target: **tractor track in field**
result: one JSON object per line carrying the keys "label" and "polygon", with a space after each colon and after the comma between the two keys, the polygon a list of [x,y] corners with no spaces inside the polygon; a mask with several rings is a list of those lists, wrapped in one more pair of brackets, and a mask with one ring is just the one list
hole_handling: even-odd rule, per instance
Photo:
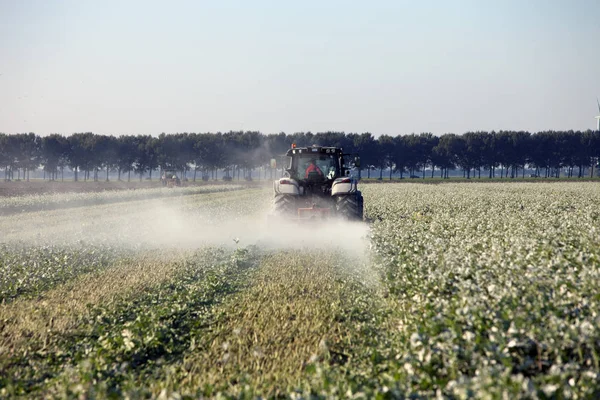
{"label": "tractor track in field", "polygon": [[[168,275],[149,274],[152,263],[124,266],[63,285],[35,300],[23,300],[0,308],[0,317],[23,322],[4,327],[1,338],[14,340],[1,342],[4,349],[9,349],[11,361],[0,366],[5,373],[3,384],[11,394],[55,396],[60,388],[70,388],[72,394],[119,395],[159,395],[152,388],[157,387],[193,397],[213,394],[224,391],[240,395],[280,395],[298,389],[298,382],[316,379],[316,366],[321,365],[337,374],[368,364],[368,349],[385,329],[378,325],[382,320],[380,289],[365,266],[338,253],[328,255],[304,251],[262,252],[240,248],[232,252],[204,252],[164,263],[173,267]],[[65,317],[63,307],[55,308],[70,293],[80,294],[76,302],[92,302],[83,308],[75,308]],[[121,293],[107,294],[102,284],[115,278],[127,283]],[[32,314],[37,321],[21,319],[22,314]],[[101,384],[86,379],[93,375]],[[90,290],[98,295],[86,295]]]}
{"label": "tractor track in field", "polygon": [[61,193],[38,195],[32,195],[24,197],[10,197],[0,198],[0,217],[39,211],[64,210],[94,206],[127,203],[157,199],[174,199],[186,196],[194,196],[202,194],[220,193],[251,189],[256,187],[240,185],[209,185],[196,187],[163,189],[158,188],[148,189],[136,189],[95,192],[71,193]]}

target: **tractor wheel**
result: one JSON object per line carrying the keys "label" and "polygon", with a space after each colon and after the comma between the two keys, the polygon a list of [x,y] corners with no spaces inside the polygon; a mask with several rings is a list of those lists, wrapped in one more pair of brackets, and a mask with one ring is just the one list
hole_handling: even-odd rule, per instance
{"label": "tractor wheel", "polygon": [[273,213],[282,216],[294,216],[297,212],[296,200],[296,196],[290,195],[281,194],[277,194],[274,198],[273,203]]}
{"label": "tractor wheel", "polygon": [[364,200],[361,192],[359,191],[357,191],[356,195],[358,199],[359,209],[358,219],[362,221],[364,218]]}
{"label": "tractor wheel", "polygon": [[356,193],[347,195],[340,195],[336,197],[336,208],[337,214],[345,219],[350,220],[356,220],[363,221],[363,198],[361,193],[358,190]]}

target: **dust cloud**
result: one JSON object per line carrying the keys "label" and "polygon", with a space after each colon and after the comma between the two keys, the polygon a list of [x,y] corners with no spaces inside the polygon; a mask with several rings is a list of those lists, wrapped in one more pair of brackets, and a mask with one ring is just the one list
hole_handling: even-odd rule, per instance
{"label": "dust cloud", "polygon": [[177,199],[155,199],[46,211],[24,213],[0,218],[0,243],[17,241],[26,244],[42,245],[84,243],[146,248],[191,249],[212,246],[232,248],[256,246],[266,250],[304,249],[309,250],[338,251],[360,258],[366,253],[368,243],[368,227],[366,223],[351,222],[334,219],[319,221],[289,221],[284,218],[273,218],[269,216],[271,194],[264,191],[244,191],[207,197],[204,202],[196,202],[184,197]]}

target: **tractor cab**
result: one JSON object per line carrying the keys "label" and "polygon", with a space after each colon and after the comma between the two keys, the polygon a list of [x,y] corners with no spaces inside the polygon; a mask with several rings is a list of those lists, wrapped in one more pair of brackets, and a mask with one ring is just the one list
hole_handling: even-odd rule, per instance
{"label": "tractor cab", "polygon": [[288,158],[288,166],[286,169],[286,176],[296,180],[304,186],[315,186],[331,184],[336,179],[346,175],[346,169],[344,165],[344,158],[341,149],[332,147],[323,147],[315,146],[298,148],[294,147],[288,150],[286,154]]}

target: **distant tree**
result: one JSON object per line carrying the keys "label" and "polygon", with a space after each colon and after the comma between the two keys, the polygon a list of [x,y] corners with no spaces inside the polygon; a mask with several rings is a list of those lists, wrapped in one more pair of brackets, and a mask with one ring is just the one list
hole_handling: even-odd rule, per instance
{"label": "distant tree", "polygon": [[117,164],[118,180],[121,180],[122,173],[127,173],[127,181],[131,181],[131,172],[135,169],[134,165],[138,156],[138,141],[136,137],[131,135],[127,135],[118,137],[117,159],[116,166]]}
{"label": "distant tree", "polygon": [[[140,136],[135,137],[135,143],[131,144],[133,150],[135,154],[133,164],[133,169],[139,176],[139,180],[142,181],[144,172],[149,172],[149,179],[152,179],[152,170],[158,168],[159,150],[158,141],[159,140],[148,135]],[[134,145],[136,149],[133,149]]]}
{"label": "distant tree", "polygon": [[432,150],[432,157],[433,161],[441,170],[440,177],[448,179],[448,171],[455,168],[457,160],[455,145],[457,139],[455,134],[444,134],[439,139],[437,143]]}
{"label": "distant tree", "polygon": [[57,180],[58,170],[64,168],[65,162],[68,156],[69,143],[67,138],[59,134],[52,134],[41,139],[40,157],[40,161],[44,169],[49,175],[49,180]]}
{"label": "distant tree", "polygon": [[484,164],[483,156],[485,152],[485,133],[479,132],[467,132],[460,137],[462,142],[461,150],[457,153],[459,165],[466,171],[466,177],[470,179],[472,170],[477,170],[480,176],[481,169]]}
{"label": "distant tree", "polygon": [[481,161],[483,168],[488,169],[488,176],[490,179],[495,177],[495,171],[499,164],[499,155],[497,145],[498,144],[496,132],[493,131],[489,133],[485,132],[479,132],[482,136],[482,150]]}
{"label": "distant tree", "polygon": [[581,133],[579,150],[576,157],[576,162],[580,169],[578,177],[583,178],[585,173],[585,167],[590,166],[590,177],[593,177],[594,171],[594,166],[598,163],[597,152],[598,146],[600,145],[599,140],[600,132],[596,131],[588,130]]}
{"label": "distant tree", "polygon": [[97,172],[101,169],[105,169],[105,179],[108,183],[110,172],[118,167],[119,139],[113,136],[103,135],[98,137],[94,144],[93,149],[95,161],[96,175],[95,179],[98,180]]}
{"label": "distant tree", "polygon": [[6,181],[9,179],[8,176],[10,165],[10,157],[8,153],[8,144],[9,140],[8,135],[4,134],[5,133],[0,133],[0,168],[4,169],[4,180]]}
{"label": "distant tree", "polygon": [[85,148],[85,139],[88,134],[84,133],[75,133],[67,138],[68,146],[68,153],[67,157],[69,166],[73,172],[73,180],[78,182],[79,176],[80,168],[86,165],[88,155]]}
{"label": "distant tree", "polygon": [[398,141],[394,137],[386,135],[382,135],[377,139],[378,145],[378,160],[376,165],[380,170],[380,175],[379,179],[382,179],[383,169],[389,168],[389,179],[392,180],[392,173],[395,167],[395,160],[399,158],[398,155],[399,154],[397,146]]}
{"label": "distant tree", "polygon": [[422,158],[421,162],[423,166],[423,179],[425,176],[425,168],[428,164],[431,168],[431,178],[435,177],[434,176],[436,166],[440,166],[435,162],[437,161],[433,149],[438,145],[440,138],[436,136],[431,133],[423,133],[420,135],[421,141],[422,150],[420,153]]}
{"label": "distant tree", "polygon": [[367,170],[367,177],[370,178],[370,173],[377,161],[377,153],[376,155],[377,147],[377,142],[371,133],[366,132],[361,134],[350,134],[349,137],[353,142],[354,151],[360,155],[361,159],[361,168],[359,168],[359,178],[361,177],[360,170],[366,168]]}
{"label": "distant tree", "polygon": [[[415,140],[414,134],[405,136],[399,135],[392,137],[390,143],[385,147],[389,148],[389,154],[387,154],[387,165],[391,168],[393,165],[393,170],[400,173],[400,179],[403,179],[404,172],[408,169],[411,174],[416,168],[416,153],[418,150],[417,140]],[[390,180],[391,178],[391,171],[390,169]]]}

